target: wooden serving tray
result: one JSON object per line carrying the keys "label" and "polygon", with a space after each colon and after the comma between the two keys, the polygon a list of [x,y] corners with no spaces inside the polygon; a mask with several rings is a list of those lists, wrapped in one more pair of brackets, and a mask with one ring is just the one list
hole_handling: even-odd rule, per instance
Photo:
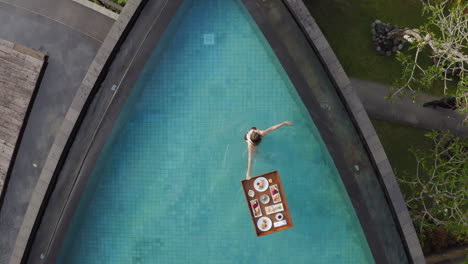
{"label": "wooden serving tray", "polygon": [[[293,225],[286,198],[279,176],[278,171],[274,171],[253,177],[249,180],[242,180],[241,183],[254,226],[257,236],[262,236],[284,230],[293,227]],[[259,228],[258,223],[260,221],[259,225],[265,229],[270,226],[267,219],[261,219],[263,216],[271,220],[271,228],[267,230],[263,231]],[[267,194],[269,201],[265,203],[262,202],[262,196]],[[254,192],[253,197],[249,196],[250,189]],[[272,190],[274,193],[276,189],[278,195],[272,195]],[[276,218],[281,216],[277,214],[282,214],[282,218]],[[261,177],[267,179],[262,181]],[[254,187],[256,185],[259,190]]]}

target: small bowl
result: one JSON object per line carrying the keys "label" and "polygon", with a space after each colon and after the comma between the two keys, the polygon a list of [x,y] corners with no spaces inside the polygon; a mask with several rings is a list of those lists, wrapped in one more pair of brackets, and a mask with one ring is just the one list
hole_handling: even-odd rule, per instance
{"label": "small bowl", "polygon": [[278,215],[277,213],[275,217],[276,219],[276,220],[280,221],[284,219],[284,217],[282,213],[278,213]]}
{"label": "small bowl", "polygon": [[268,195],[264,194],[260,197],[260,200],[263,205],[264,204],[268,204],[270,200],[270,197]]}
{"label": "small bowl", "polygon": [[249,190],[248,193],[248,194],[250,197],[254,197],[254,193],[255,194],[253,190]]}

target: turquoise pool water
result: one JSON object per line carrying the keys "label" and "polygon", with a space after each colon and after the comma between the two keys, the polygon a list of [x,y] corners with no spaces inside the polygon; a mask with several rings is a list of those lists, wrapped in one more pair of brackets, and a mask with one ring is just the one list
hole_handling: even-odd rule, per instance
{"label": "turquoise pool water", "polygon": [[[91,176],[67,234],[58,262],[65,264],[122,263],[374,263],[361,227],[333,162],[315,126],[297,93],[261,33],[240,2],[233,0],[195,0],[185,3],[165,34],[163,41],[154,52],[132,92]],[[241,188],[240,182],[245,176],[247,161],[246,145],[242,137],[251,126],[263,129],[286,120],[292,121],[295,126],[282,128],[266,136],[255,155],[252,176],[278,169],[282,179],[295,227],[257,239]]]}

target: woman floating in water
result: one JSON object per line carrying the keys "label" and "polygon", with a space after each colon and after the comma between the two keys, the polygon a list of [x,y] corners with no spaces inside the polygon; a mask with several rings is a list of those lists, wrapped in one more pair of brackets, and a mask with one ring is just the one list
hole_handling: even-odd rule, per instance
{"label": "woman floating in water", "polygon": [[283,126],[290,126],[294,125],[288,121],[286,121],[284,122],[276,125],[269,128],[265,130],[261,130],[254,127],[251,128],[244,137],[245,140],[248,146],[248,166],[246,175],[246,179],[249,180],[251,179],[251,172],[252,160],[253,152],[256,146],[259,145],[263,137],[267,135],[269,133]]}

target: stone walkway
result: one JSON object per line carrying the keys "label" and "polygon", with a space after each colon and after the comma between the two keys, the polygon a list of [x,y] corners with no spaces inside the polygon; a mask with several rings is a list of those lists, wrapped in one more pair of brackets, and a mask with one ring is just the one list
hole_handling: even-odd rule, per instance
{"label": "stone walkway", "polygon": [[47,56],[43,53],[35,51],[20,45],[15,45],[14,43],[0,39],[0,194],[3,188],[4,182],[13,158],[14,152],[27,111],[33,94],[38,82]]}
{"label": "stone walkway", "polygon": [[0,0],[0,3],[6,4],[18,10],[22,10],[26,11],[32,15],[38,15],[48,20],[61,24],[74,31],[87,36],[97,41],[102,42],[107,34],[108,30],[113,25],[114,20],[99,13],[89,8],[70,0],[64,0],[60,1],[52,0]]}
{"label": "stone walkway", "polygon": [[389,121],[424,129],[429,129],[444,130],[448,129],[458,136],[468,137],[468,126],[463,126],[462,121],[466,116],[458,112],[447,109],[427,107],[422,107],[422,103],[434,100],[441,98],[430,95],[422,94],[417,97],[415,103],[409,98],[400,99],[392,103],[383,98],[388,95],[390,86],[369,81],[351,78],[352,85],[357,92],[368,114],[371,118]]}

